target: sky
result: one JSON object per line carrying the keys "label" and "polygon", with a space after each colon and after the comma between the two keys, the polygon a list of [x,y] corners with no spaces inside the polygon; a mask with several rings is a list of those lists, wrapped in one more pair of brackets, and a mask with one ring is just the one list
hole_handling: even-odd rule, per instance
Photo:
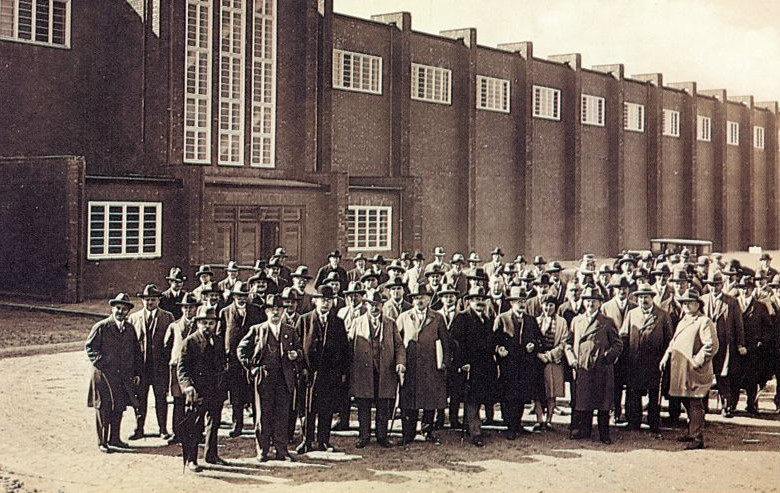
{"label": "sky", "polygon": [[665,83],[696,81],[699,89],[726,89],[729,95],[753,95],[756,101],[780,101],[780,1],[773,0],[365,0],[333,0],[334,11],[367,19],[373,14],[407,11],[411,13],[413,30],[435,34],[443,30],[476,27],[478,44],[493,47],[500,43],[533,41],[535,56],[541,58],[556,54],[581,53],[584,67],[603,64],[624,63],[626,75],[661,72]]}

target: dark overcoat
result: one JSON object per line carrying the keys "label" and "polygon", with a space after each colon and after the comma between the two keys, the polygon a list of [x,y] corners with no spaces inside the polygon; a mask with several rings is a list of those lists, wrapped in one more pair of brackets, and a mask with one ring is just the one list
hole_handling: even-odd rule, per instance
{"label": "dark overcoat", "polygon": [[160,308],[171,313],[176,321],[182,317],[182,307],[176,304],[182,301],[186,293],[184,290],[180,290],[178,294],[175,294],[170,288],[163,292],[160,298],[159,307]]}
{"label": "dark overcoat", "polygon": [[[526,403],[534,399],[544,399],[543,364],[537,355],[542,348],[542,336],[536,319],[525,313],[518,317],[512,310],[500,315],[495,321],[494,327],[495,331],[494,345],[506,348],[509,354],[504,357],[497,357],[500,370],[499,389],[501,400],[506,401],[519,401]],[[533,343],[535,348],[529,353],[526,348],[529,343]]]}
{"label": "dark overcoat", "polygon": [[457,343],[457,352],[454,358],[455,368],[460,368],[464,365],[470,365],[470,370],[467,375],[467,390],[465,398],[469,402],[493,404],[498,398],[498,368],[495,357],[496,342],[493,331],[493,319],[484,314],[482,319],[470,308],[456,315],[451,324],[451,336]]}
{"label": "dark overcoat", "polygon": [[107,406],[116,411],[125,409],[129,405],[137,406],[133,378],[141,374],[143,362],[134,327],[125,320],[124,329],[120,332],[112,316],[98,322],[92,327],[86,341],[85,348],[88,357],[93,366],[88,396],[88,406],[100,409]]}
{"label": "dark overcoat", "polygon": [[737,347],[745,345],[745,335],[739,302],[734,298],[723,292],[719,304],[715,298],[714,293],[710,292],[702,297],[703,302],[702,313],[715,323],[719,344],[719,348],[713,359],[713,369],[716,376],[720,376],[725,371],[725,376],[738,374],[739,355]]}
{"label": "dark overcoat", "polygon": [[626,384],[629,388],[637,390],[659,389],[661,375],[659,365],[671,339],[674,331],[667,313],[654,304],[647,318],[641,307],[634,308],[627,312],[620,331],[621,338],[623,342],[623,352],[621,358],[625,361],[626,377]]}
{"label": "dark overcoat", "polygon": [[202,332],[198,329],[186,338],[183,345],[177,368],[177,374],[180,386],[183,390],[192,386],[196,391],[195,399],[202,399],[206,407],[223,402],[227,398],[226,375],[226,354],[224,350],[224,342],[219,335],[213,335],[213,345]]}
{"label": "dark overcoat", "polygon": [[330,310],[325,327],[320,323],[319,316],[315,309],[301,316],[296,329],[301,336],[304,359],[310,373],[310,385],[312,389],[312,412],[332,412],[342,409],[344,390],[348,385],[348,379],[351,362],[351,350],[343,320],[337,317],[335,308]]}
{"label": "dark overcoat", "polygon": [[746,308],[742,312],[742,318],[745,336],[745,346],[748,352],[743,356],[739,356],[739,376],[740,386],[744,388],[757,384],[762,387],[767,379],[767,371],[771,376],[773,369],[769,361],[771,345],[770,337],[772,330],[772,322],[765,304],[757,300],[754,296]]}
{"label": "dark overcoat", "polygon": [[620,355],[622,350],[622,343],[618,334],[618,330],[611,319],[600,313],[591,319],[586,313],[576,316],[572,321],[571,329],[573,340],[572,346],[575,358],[575,411],[611,410],[613,403],[614,395],[614,363]]}
{"label": "dark overcoat", "polygon": [[231,393],[230,398],[232,405],[241,405],[253,402],[253,390],[244,368],[238,358],[237,349],[240,342],[247,333],[250,327],[266,320],[265,312],[255,305],[247,303],[245,307],[245,317],[240,316],[236,305],[232,303],[219,312],[219,322],[217,330],[217,334],[224,339],[225,349],[227,357],[227,385]]}
{"label": "dark overcoat", "polygon": [[398,388],[398,376],[396,370],[397,365],[406,365],[406,353],[401,337],[394,320],[380,314],[379,356],[378,375],[379,373],[378,389],[374,389],[374,364],[372,348],[372,330],[369,313],[365,313],[356,319],[350,332],[353,353],[350,377],[350,396],[357,398],[373,399],[376,391],[377,398],[388,399],[395,399]]}
{"label": "dark overcoat", "polygon": [[[151,321],[151,325],[147,328],[144,316],[144,310],[139,310],[128,315],[127,320],[135,329],[137,339],[144,363],[145,367],[153,370],[156,375],[164,375],[167,380],[169,373],[169,368],[170,354],[166,348],[165,341],[165,336],[168,326],[175,321],[172,314],[158,307]],[[150,343],[147,348],[147,340],[148,334],[152,334]]]}
{"label": "dark overcoat", "polygon": [[[303,363],[303,354],[302,345],[295,327],[285,323],[281,323],[279,333],[279,341],[281,345],[282,357],[282,371],[287,389],[290,394],[294,393],[296,386],[296,376]],[[253,369],[258,368],[267,350],[268,335],[271,329],[268,321],[251,326],[238,344],[236,352],[238,360],[250,374]],[[299,357],[292,361],[287,357],[288,351],[296,351]],[[256,386],[262,378],[261,373],[257,372],[254,381]]]}
{"label": "dark overcoat", "polygon": [[[444,319],[440,314],[430,309],[426,311],[424,320],[419,320],[419,314],[414,308],[401,314],[396,322],[406,349],[407,370],[404,383],[400,388],[399,407],[403,409],[418,409],[431,410],[445,408],[447,404],[445,363],[451,360],[450,339]],[[441,352],[444,369],[437,366],[437,345],[441,348]]]}

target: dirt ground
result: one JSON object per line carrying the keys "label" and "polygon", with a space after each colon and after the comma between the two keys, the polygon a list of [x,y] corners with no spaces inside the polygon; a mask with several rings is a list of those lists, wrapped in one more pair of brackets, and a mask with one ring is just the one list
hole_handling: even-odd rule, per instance
{"label": "dirt ground", "polygon": [[21,346],[44,345],[56,344],[80,341],[85,341],[91,327],[98,319],[89,317],[37,312],[33,313],[25,311],[0,307],[0,349],[13,348]]}

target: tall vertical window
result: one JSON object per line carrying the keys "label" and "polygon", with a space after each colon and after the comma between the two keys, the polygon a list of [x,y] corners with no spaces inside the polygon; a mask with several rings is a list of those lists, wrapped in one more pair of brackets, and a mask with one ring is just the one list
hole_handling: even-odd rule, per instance
{"label": "tall vertical window", "polygon": [[533,117],[556,120],[560,120],[561,91],[557,89],[540,86],[533,86]]}
{"label": "tall vertical window", "polygon": [[509,80],[477,75],[476,94],[476,108],[481,109],[509,113],[510,111],[510,84]]}
{"label": "tall vertical window", "polygon": [[270,168],[275,167],[275,119],[276,97],[276,33],[277,29],[276,0],[254,0],[254,20],[253,37],[252,96],[251,159],[251,166]]}
{"label": "tall vertical window", "polygon": [[0,0],[0,38],[58,47],[70,47],[70,0]]}
{"label": "tall vertical window", "polygon": [[605,127],[605,99],[597,96],[582,94],[581,101],[581,124]]}
{"label": "tall vertical window", "polygon": [[443,68],[412,63],[411,74],[411,98],[415,100],[444,104],[451,104],[451,70]]}
{"label": "tall vertical window", "polygon": [[377,94],[382,94],[382,57],[365,54],[349,52],[341,50],[333,50],[333,84],[334,88]]}
{"label": "tall vertical window", "polygon": [[220,12],[221,25],[220,34],[220,88],[219,111],[219,164],[228,165],[242,165],[244,161],[243,145],[244,141],[244,47],[245,43],[244,0],[222,0]]}
{"label": "tall vertical window", "polygon": [[211,0],[186,0],[186,45],[184,103],[184,161],[192,163],[210,163],[211,135]]}
{"label": "tall vertical window", "polygon": [[388,206],[356,206],[348,206],[347,217],[347,223],[348,245],[349,249],[358,249],[364,251],[384,251],[392,249],[392,208]]}
{"label": "tall vertical window", "polygon": [[711,142],[711,118],[705,116],[697,115],[697,139],[700,141]]}
{"label": "tall vertical window", "polygon": [[739,146],[739,122],[727,121],[727,144],[734,146]]}
{"label": "tall vertical window", "polygon": [[663,135],[667,136],[678,137],[680,136],[680,114],[678,111],[665,109],[663,111]]}
{"label": "tall vertical window", "polygon": [[638,132],[644,132],[644,105],[626,102],[624,105],[624,111],[623,115],[624,123],[624,129],[626,130]]}
{"label": "tall vertical window", "polygon": [[88,251],[87,258],[91,260],[118,258],[153,258],[161,256],[162,203],[157,202],[88,202]]}
{"label": "tall vertical window", "polygon": [[764,149],[765,145],[765,132],[764,127],[758,126],[754,126],[754,147],[758,149]]}

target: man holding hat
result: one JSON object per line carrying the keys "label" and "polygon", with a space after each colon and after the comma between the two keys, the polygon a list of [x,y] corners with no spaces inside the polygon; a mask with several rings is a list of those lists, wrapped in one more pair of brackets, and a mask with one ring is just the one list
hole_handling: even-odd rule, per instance
{"label": "man holding hat", "polygon": [[699,449],[704,447],[703,432],[705,421],[703,398],[708,397],[713,378],[712,359],[718,350],[717,332],[712,321],[700,312],[701,304],[698,292],[691,290],[675,297],[682,306],[682,317],[659,366],[662,371],[668,366],[670,377],[669,395],[680,398],[685,407],[689,422],[687,434],[677,440],[687,443],[685,449]]}
{"label": "man holding hat", "polygon": [[389,414],[395,398],[399,382],[403,380],[406,369],[406,353],[401,336],[394,321],[382,314],[383,298],[375,291],[364,298],[369,310],[357,318],[348,331],[348,338],[352,344],[352,359],[350,375],[350,393],[358,407],[359,436],[355,444],[356,448],[364,448],[370,439],[371,409],[372,403],[376,408],[375,429],[377,443],[382,447],[386,448],[391,446],[388,440],[388,426]]}
{"label": "man holding hat", "polygon": [[484,270],[487,277],[491,277],[496,274],[500,274],[503,270],[503,266],[502,259],[504,255],[503,251],[499,247],[495,247],[490,253],[491,257],[492,258],[490,262],[485,263],[482,267]]}
{"label": "man holding hat", "polygon": [[199,286],[193,289],[192,293],[197,297],[199,301],[202,301],[202,292],[204,287],[211,284],[214,273],[209,265],[201,265],[194,275],[199,282]]}
{"label": "man holding hat", "polygon": [[[257,306],[248,303],[249,292],[245,283],[238,281],[232,287],[232,303],[219,312],[219,324],[217,330],[217,335],[224,339],[227,358],[227,384],[232,412],[232,418],[233,428],[229,434],[230,438],[240,437],[243,427],[245,406],[254,404],[252,388],[248,382],[247,374],[242,363],[238,360],[237,350],[239,343],[251,327],[264,321],[266,316]],[[258,416],[255,408],[253,415]]]}
{"label": "man holding hat", "polygon": [[[602,305],[601,311],[604,316],[610,319],[615,327],[619,330],[622,326],[627,313],[638,305],[629,299],[630,289],[630,282],[625,276],[617,276],[612,279],[612,288],[615,293],[613,297]],[[613,406],[615,423],[623,423],[622,411],[623,389],[626,384],[627,370],[625,367],[625,358],[619,358],[615,366],[614,375],[614,402]]]}
{"label": "man holding hat", "polygon": [[358,253],[352,260],[354,265],[354,268],[347,272],[347,277],[349,282],[359,281],[363,275],[366,271],[366,265],[367,259],[362,253]]}
{"label": "man holding hat", "polygon": [[160,298],[159,307],[163,310],[170,312],[177,321],[182,315],[182,309],[180,303],[184,297],[185,293],[183,289],[183,284],[186,280],[186,276],[184,276],[182,270],[178,267],[172,267],[166,279],[170,287],[163,292]]}
{"label": "man holding hat", "polygon": [[429,263],[425,266],[425,273],[429,272],[431,269],[436,268],[445,273],[449,270],[450,267],[444,260],[446,253],[443,247],[439,246],[434,248],[433,254],[435,260]]}
{"label": "man holding hat", "polygon": [[136,431],[128,438],[136,440],[144,437],[144,428],[147,411],[148,395],[151,386],[155,400],[155,407],[160,436],[167,440],[171,438],[167,428],[167,394],[170,382],[170,355],[165,345],[165,334],[169,325],[175,321],[172,314],[159,308],[161,293],[154,284],[147,284],[138,296],[142,299],[143,307],[128,316],[128,321],[135,329],[143,359],[143,364],[140,383],[138,389],[138,407],[136,411]]}
{"label": "man holding hat", "polygon": [[328,263],[320,268],[317,273],[314,286],[315,288],[319,288],[321,285],[326,284],[330,274],[335,273],[340,284],[340,290],[342,291],[346,289],[348,282],[348,277],[344,268],[339,265],[342,257],[340,250],[334,250],[328,253]]}
{"label": "man holding hat", "polygon": [[335,450],[330,443],[331,424],[334,412],[341,409],[343,398],[343,391],[348,385],[351,351],[344,322],[337,315],[333,307],[336,294],[331,286],[320,286],[314,298],[315,309],[300,317],[296,330],[301,336],[304,360],[308,369],[306,392],[307,397],[304,439],[297,449],[299,454],[314,450],[315,426],[316,419],[316,437],[318,444],[317,450]]}
{"label": "man holding hat", "polygon": [[238,276],[239,270],[237,262],[230,260],[225,268],[226,277],[217,283],[218,286],[223,293],[225,300],[229,300],[230,294],[238,280]]}
{"label": "man holding hat", "polygon": [[301,342],[295,328],[284,321],[284,301],[279,294],[268,294],[265,305],[265,321],[251,326],[239,343],[236,350],[237,358],[249,374],[253,383],[255,403],[260,419],[256,419],[255,432],[258,460],[264,462],[270,460],[269,452],[272,440],[276,451],[275,460],[292,460],[287,449],[290,405],[295,388],[296,374],[302,370],[303,352]]}
{"label": "man holding hat", "polygon": [[121,441],[120,430],[122,415],[128,405],[137,406],[135,388],[139,384],[143,361],[135,329],[126,319],[128,313],[134,306],[126,294],[120,292],[115,298],[109,301],[112,311],[111,315],[93,325],[86,341],[85,348],[88,357],[93,366],[88,397],[88,406],[96,409],[96,424],[99,450],[104,453],[110,453],[109,446],[125,449],[129,446]]}
{"label": "man holding hat", "polygon": [[192,441],[192,436],[199,437],[205,430],[205,461],[211,464],[224,465],[228,464],[218,456],[217,450],[218,431],[221,421],[222,406],[227,396],[225,384],[226,356],[224,349],[224,341],[216,333],[218,317],[214,309],[201,306],[194,319],[198,329],[185,339],[179,360],[177,372],[180,387],[185,396],[186,406],[196,410],[195,428],[189,438],[183,441],[183,452],[186,467],[196,473],[201,470],[197,463],[198,448],[196,439]]}
{"label": "man holding hat", "polygon": [[620,332],[623,343],[623,352],[620,358],[625,361],[626,411],[629,430],[639,430],[642,422],[642,398],[646,393],[649,397],[647,422],[651,432],[657,433],[660,428],[660,406],[659,397],[661,372],[658,367],[674,332],[669,315],[655,304],[654,298],[657,294],[648,283],[642,283],[633,294],[640,305],[626,312]]}

